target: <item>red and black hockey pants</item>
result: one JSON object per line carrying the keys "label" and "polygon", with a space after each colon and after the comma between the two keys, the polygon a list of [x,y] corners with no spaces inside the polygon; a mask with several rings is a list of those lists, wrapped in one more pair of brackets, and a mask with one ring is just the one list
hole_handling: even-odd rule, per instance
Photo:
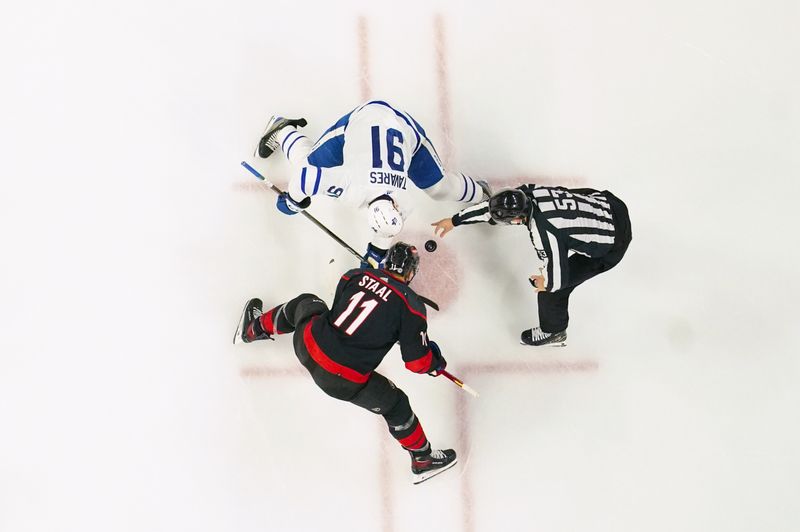
{"label": "red and black hockey pants", "polygon": [[280,334],[293,333],[294,351],[301,364],[307,369],[317,386],[328,395],[337,399],[350,402],[373,413],[383,416],[391,434],[403,447],[412,452],[429,452],[430,446],[421,425],[411,407],[407,395],[386,377],[373,371],[365,383],[353,382],[330,372],[319,365],[312,357],[304,339],[304,330],[309,320],[328,312],[328,307],[320,298],[312,294],[302,294],[286,303],[273,308],[264,314],[259,321],[262,328],[271,334]]}

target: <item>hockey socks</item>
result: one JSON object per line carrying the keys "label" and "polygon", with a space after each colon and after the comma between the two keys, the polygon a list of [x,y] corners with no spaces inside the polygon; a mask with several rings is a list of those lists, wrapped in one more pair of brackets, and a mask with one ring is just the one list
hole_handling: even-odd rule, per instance
{"label": "hockey socks", "polygon": [[271,309],[254,320],[247,328],[247,336],[251,341],[265,335],[269,336],[289,333],[294,331],[294,327],[292,327],[285,315],[284,310],[287,304],[282,304]]}

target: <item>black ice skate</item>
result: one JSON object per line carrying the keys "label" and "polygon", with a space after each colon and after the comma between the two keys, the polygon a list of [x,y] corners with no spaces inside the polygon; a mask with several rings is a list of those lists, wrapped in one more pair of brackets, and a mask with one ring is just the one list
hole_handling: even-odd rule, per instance
{"label": "black ice skate", "polygon": [[278,148],[277,137],[277,133],[286,126],[304,127],[308,124],[304,118],[296,119],[288,119],[277,116],[272,116],[269,121],[257,147],[256,152],[260,158],[267,158]]}
{"label": "black ice skate", "polygon": [[526,330],[522,332],[521,336],[520,343],[524,345],[537,346],[541,346],[562,347],[566,346],[567,335],[566,330],[555,333],[548,333],[543,331],[539,326],[535,328]]}
{"label": "black ice skate", "polygon": [[247,333],[249,325],[262,315],[262,300],[255,298],[248,301],[244,307],[233,341],[234,344],[242,342],[247,343],[257,340],[268,339],[272,339],[268,333],[261,331],[261,334],[256,333],[252,339],[248,338]]}
{"label": "black ice skate", "polygon": [[456,452],[450,448],[445,450],[431,450],[430,454],[418,455],[412,454],[412,464],[413,484],[418,484],[454,466],[457,462]]}

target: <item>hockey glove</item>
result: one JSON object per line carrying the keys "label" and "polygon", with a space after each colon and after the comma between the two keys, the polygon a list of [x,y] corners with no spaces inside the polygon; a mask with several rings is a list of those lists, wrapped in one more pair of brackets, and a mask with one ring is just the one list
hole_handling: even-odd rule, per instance
{"label": "hockey glove", "polygon": [[294,201],[288,193],[289,192],[284,192],[279,195],[276,204],[278,210],[287,215],[294,215],[304,210],[310,206],[311,198],[307,197],[299,202]]}
{"label": "hockey glove", "polygon": [[431,370],[427,372],[431,376],[436,377],[440,375],[442,370],[446,369],[447,363],[444,357],[442,356],[441,351],[437,343],[430,340],[428,344],[431,350],[433,357],[431,365]]}

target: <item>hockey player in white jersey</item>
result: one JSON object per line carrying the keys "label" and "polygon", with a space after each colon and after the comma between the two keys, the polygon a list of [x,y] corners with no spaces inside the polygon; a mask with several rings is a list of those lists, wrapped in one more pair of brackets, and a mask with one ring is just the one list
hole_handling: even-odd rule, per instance
{"label": "hockey player in white jersey", "polygon": [[294,214],[309,207],[312,196],[322,195],[341,200],[356,208],[366,208],[368,223],[373,233],[362,264],[377,267],[395,238],[403,229],[404,221],[410,211],[409,187],[417,186],[435,200],[458,201],[469,205],[489,198],[490,190],[486,184],[461,173],[446,171],[424,129],[407,113],[384,101],[375,100],[361,105],[338,120],[314,144],[297,129],[306,126],[306,120],[272,117],[258,145],[257,155],[266,159],[277,150],[282,151],[292,166],[292,175],[287,190],[278,198],[277,209],[286,214]]}

